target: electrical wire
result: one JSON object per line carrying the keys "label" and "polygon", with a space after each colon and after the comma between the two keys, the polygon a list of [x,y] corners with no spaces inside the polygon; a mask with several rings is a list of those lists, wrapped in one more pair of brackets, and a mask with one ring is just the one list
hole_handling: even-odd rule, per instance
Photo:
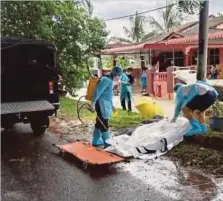
{"label": "electrical wire", "polygon": [[[170,7],[175,6],[173,5],[177,5],[177,3],[173,3],[175,4],[172,4],[156,8],[148,10],[141,12],[136,13],[138,14],[139,15],[155,11]],[[135,13],[136,14],[132,14],[119,17],[112,18],[104,20],[104,21],[108,21],[117,20],[129,17],[134,16],[137,14]]]}

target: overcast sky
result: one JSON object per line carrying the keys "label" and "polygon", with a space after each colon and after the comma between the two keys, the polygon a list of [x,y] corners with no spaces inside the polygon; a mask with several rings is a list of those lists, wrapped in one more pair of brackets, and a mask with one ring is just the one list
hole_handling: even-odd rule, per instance
{"label": "overcast sky", "polygon": [[[92,0],[94,8],[94,15],[95,15],[103,19],[108,19],[116,17],[118,17],[126,15],[133,14],[137,11],[140,12],[159,7],[165,6],[166,4],[166,0]],[[110,31],[110,35],[108,36],[125,37],[125,33],[123,31],[123,26],[125,26],[129,27],[130,25],[128,17],[123,19],[115,20],[106,22],[108,32],[109,31]],[[209,7],[209,15],[212,14],[223,13],[223,0],[210,0]],[[160,19],[160,11],[155,11],[144,15],[147,16],[153,16],[159,19]],[[187,21],[189,21],[198,20],[198,16],[191,16],[184,19]],[[146,29],[149,30],[149,26],[146,26]]]}

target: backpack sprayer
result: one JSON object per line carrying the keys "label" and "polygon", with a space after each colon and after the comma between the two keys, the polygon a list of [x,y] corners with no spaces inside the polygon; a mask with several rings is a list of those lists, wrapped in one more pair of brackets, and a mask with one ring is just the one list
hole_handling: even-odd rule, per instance
{"label": "backpack sprayer", "polygon": [[[90,107],[90,103],[88,103],[92,100],[95,89],[97,84],[100,80],[98,77],[90,77],[89,79],[89,83],[87,89],[87,94],[83,96],[80,97],[77,102],[77,112],[78,118],[82,124],[83,122],[80,116],[80,113],[82,109],[86,109],[92,112],[91,108]],[[85,102],[82,104],[81,103],[82,98],[86,98],[84,99],[87,101],[89,102]]]}

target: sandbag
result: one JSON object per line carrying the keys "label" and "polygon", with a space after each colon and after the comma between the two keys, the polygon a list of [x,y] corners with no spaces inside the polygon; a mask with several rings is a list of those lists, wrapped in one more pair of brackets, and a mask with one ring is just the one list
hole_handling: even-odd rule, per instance
{"label": "sandbag", "polygon": [[105,150],[107,151],[119,155],[123,157],[133,157],[143,159],[149,159],[154,158],[161,155],[165,153],[171,149],[182,141],[183,141],[183,137],[186,132],[190,127],[189,121],[183,117],[179,117],[175,123],[170,123],[170,121],[166,119],[160,121],[155,123],[143,125],[138,127],[132,134],[131,136],[127,135],[122,135],[115,137],[113,137],[106,141],[112,145]]}

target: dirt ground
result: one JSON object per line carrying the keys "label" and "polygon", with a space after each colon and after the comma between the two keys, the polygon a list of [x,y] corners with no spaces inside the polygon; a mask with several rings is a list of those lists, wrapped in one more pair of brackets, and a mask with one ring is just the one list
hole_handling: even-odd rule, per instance
{"label": "dirt ground", "polygon": [[200,137],[193,138],[186,140],[177,146],[172,149],[167,155],[173,159],[178,161],[182,165],[188,167],[192,167],[199,168],[205,172],[210,173],[210,172],[217,176],[218,177],[222,177],[223,175],[223,137],[210,137],[198,136]]}

